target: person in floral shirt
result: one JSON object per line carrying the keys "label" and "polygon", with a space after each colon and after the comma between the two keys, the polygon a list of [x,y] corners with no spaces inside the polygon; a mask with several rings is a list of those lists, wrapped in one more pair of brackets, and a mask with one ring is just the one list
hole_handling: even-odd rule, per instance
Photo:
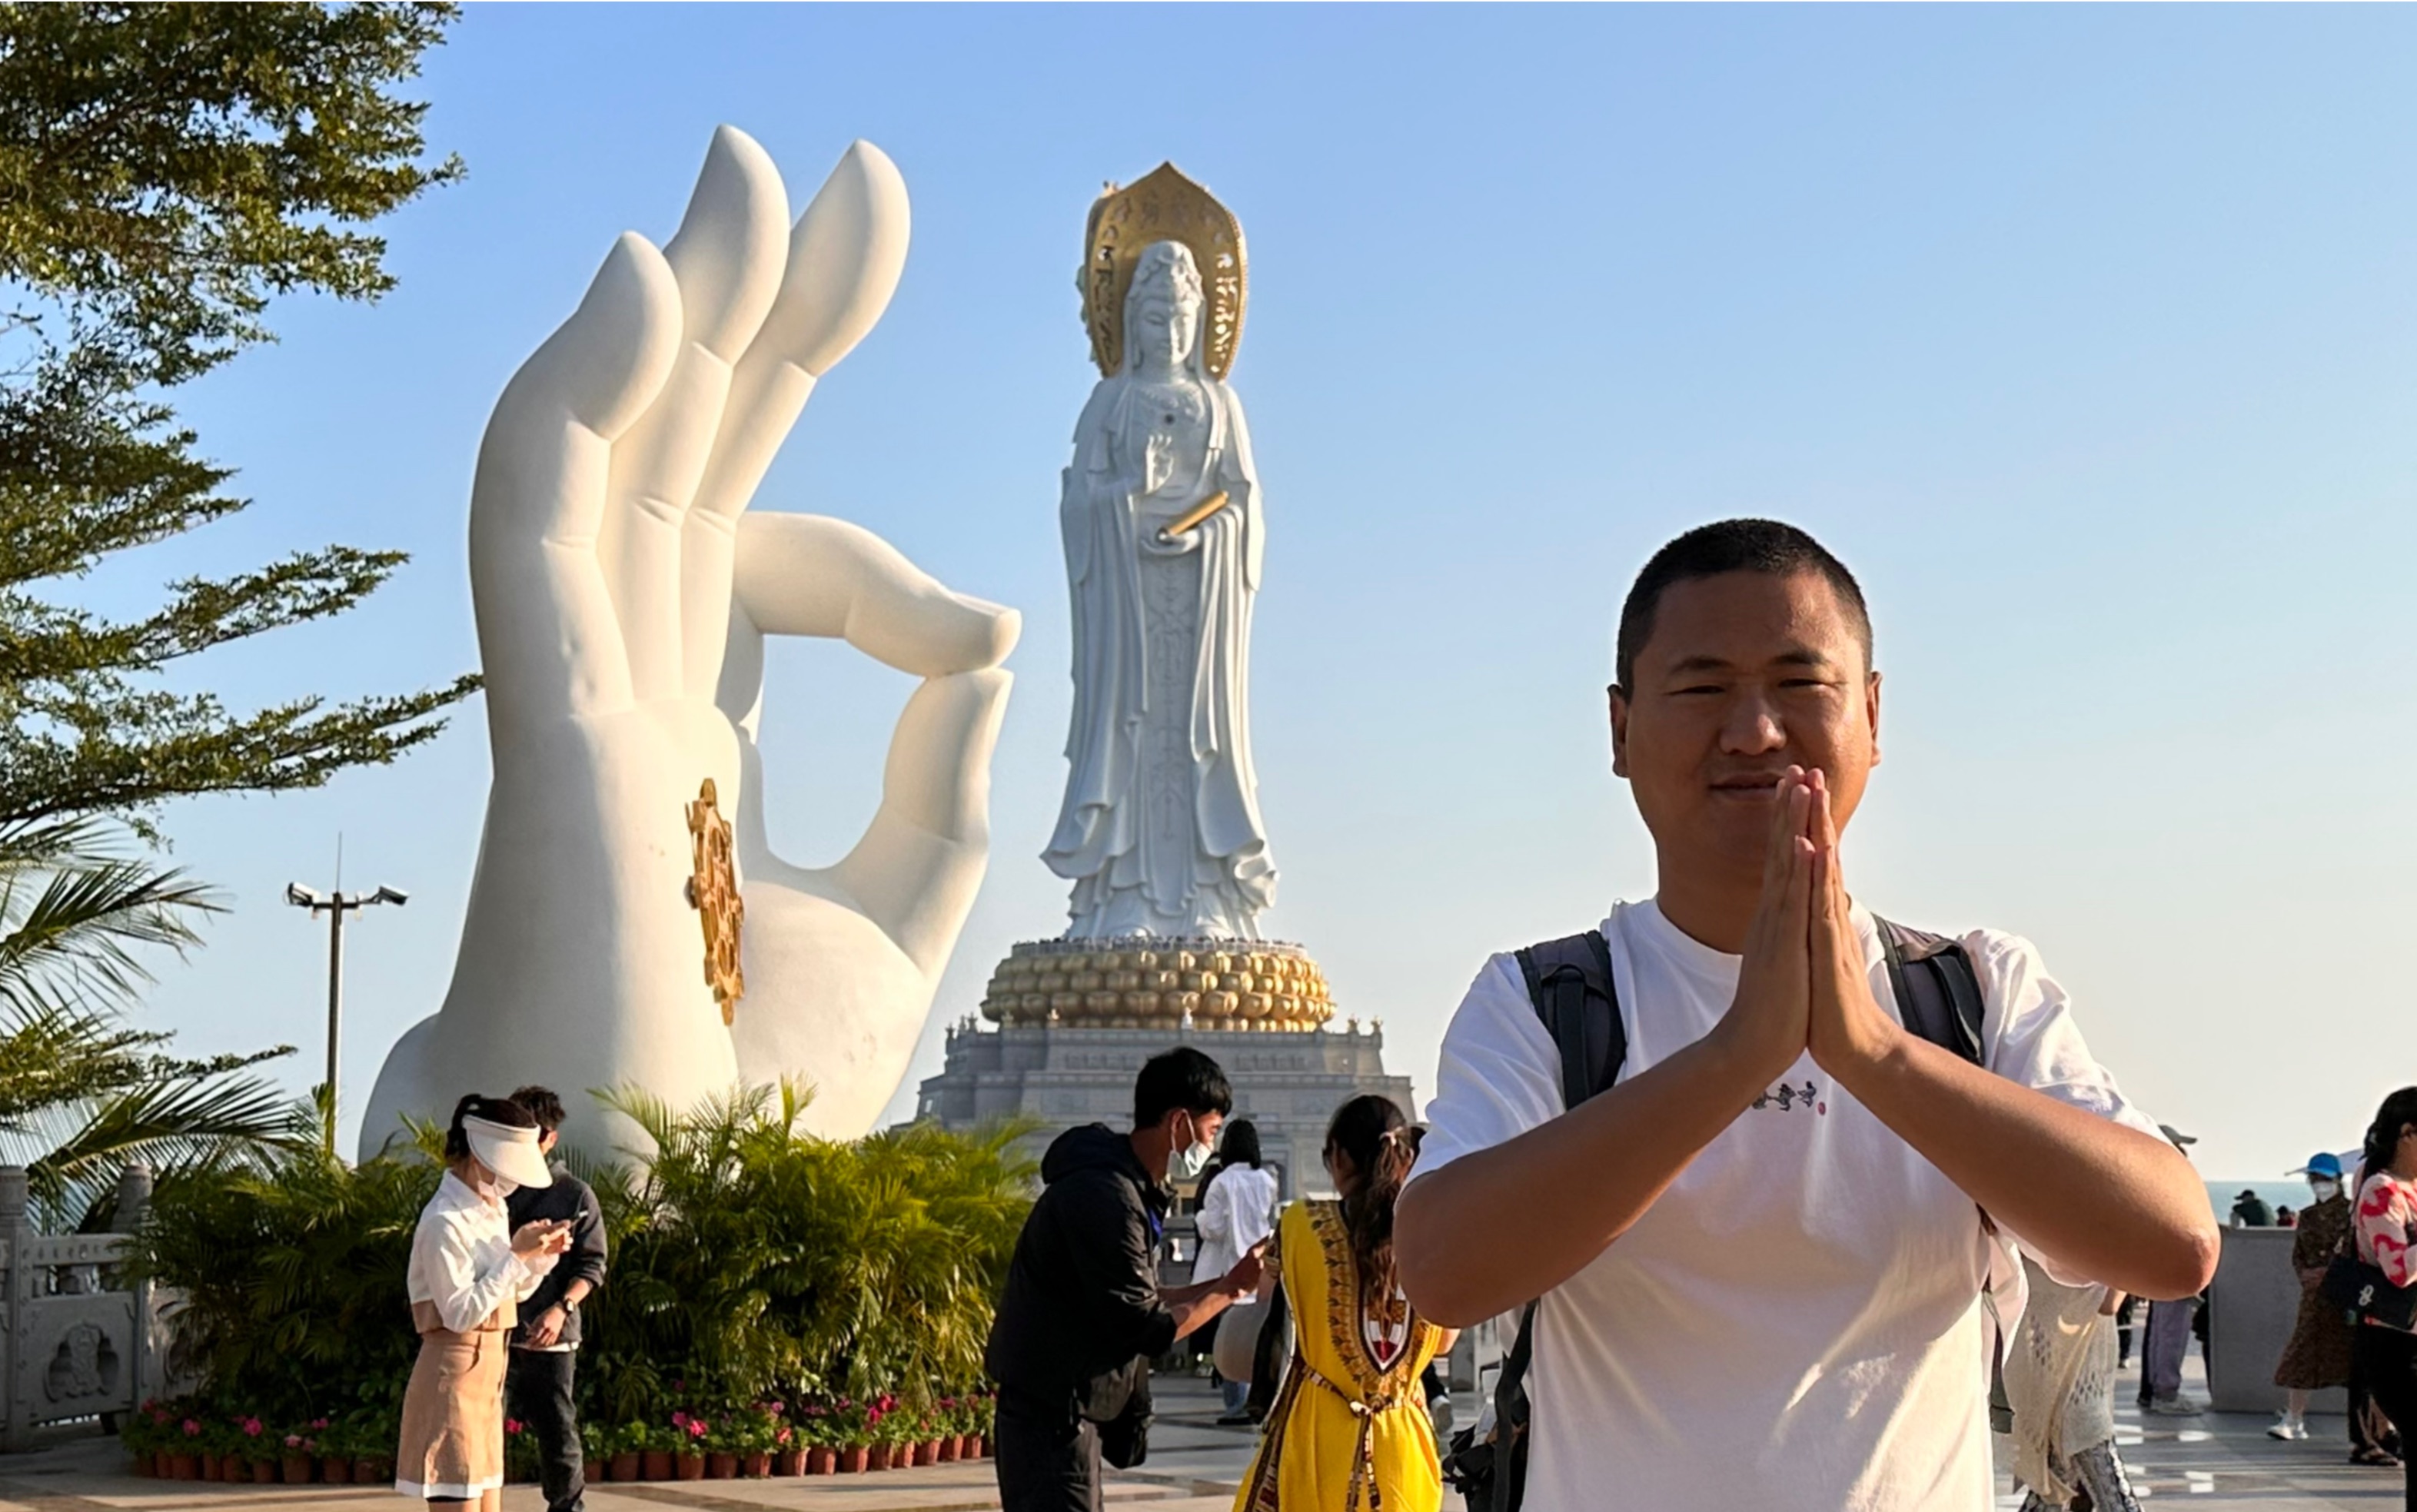
{"label": "person in floral shirt", "polygon": [[[2386,1098],[2365,1136],[2354,1222],[2358,1258],[2379,1269],[2392,1285],[2405,1289],[2417,1285],[2417,1086],[2402,1088]],[[2374,1399],[2399,1431],[2404,1444],[2405,1509],[2417,1512],[2417,1334],[2368,1316],[2357,1331],[2356,1359]]]}

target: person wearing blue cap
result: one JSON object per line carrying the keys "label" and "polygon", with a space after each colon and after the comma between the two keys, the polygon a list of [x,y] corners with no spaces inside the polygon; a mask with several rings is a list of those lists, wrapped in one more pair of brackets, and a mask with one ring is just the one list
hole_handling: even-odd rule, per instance
{"label": "person wearing blue cap", "polygon": [[[2294,1173],[2307,1177],[2313,1199],[2302,1211],[2293,1247],[2292,1265],[2303,1289],[2295,1326],[2276,1368],[2273,1381],[2288,1393],[2287,1409],[2267,1432],[2276,1439],[2294,1441],[2309,1437],[2303,1417],[2311,1393],[2350,1383],[2353,1337],[2342,1310],[2324,1297],[2318,1287],[2329,1263],[2351,1227],[2350,1202],[2343,1190],[2341,1161],[2332,1153],[2318,1153]],[[2358,1413],[2352,1412],[2352,1433],[2356,1435]]]}

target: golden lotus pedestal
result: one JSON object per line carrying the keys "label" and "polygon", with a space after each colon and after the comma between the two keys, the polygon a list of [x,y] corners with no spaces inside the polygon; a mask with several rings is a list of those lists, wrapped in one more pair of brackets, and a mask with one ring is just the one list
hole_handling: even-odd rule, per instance
{"label": "golden lotus pedestal", "polygon": [[1296,945],[1233,940],[1131,939],[1059,940],[1017,944],[995,970],[980,1009],[983,1018],[1005,1026],[1055,1023],[1071,1027],[1303,1033],[1322,1029],[1335,1012],[1323,974],[1303,949]]}

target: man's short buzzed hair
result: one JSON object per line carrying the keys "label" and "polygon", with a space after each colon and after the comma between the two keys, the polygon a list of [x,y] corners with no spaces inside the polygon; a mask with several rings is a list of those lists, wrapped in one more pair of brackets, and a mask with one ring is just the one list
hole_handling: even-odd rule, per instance
{"label": "man's short buzzed hair", "polygon": [[548,1088],[537,1084],[519,1088],[511,1094],[509,1099],[529,1113],[543,1133],[557,1131],[567,1116],[565,1108],[557,1094]]}
{"label": "man's short buzzed hair", "polygon": [[1135,1129],[1153,1127],[1170,1111],[1180,1110],[1197,1115],[1230,1113],[1232,1106],[1231,1087],[1216,1061],[1191,1046],[1178,1046],[1148,1060],[1140,1071],[1134,1088]]}
{"label": "man's short buzzed hair", "polygon": [[1633,689],[1635,659],[1651,636],[1660,601],[1666,589],[1676,583],[1741,571],[1784,577],[1801,572],[1815,573],[1827,581],[1847,616],[1870,668],[1873,637],[1865,601],[1857,581],[1842,562],[1807,533],[1785,522],[1760,519],[1734,519],[1701,525],[1676,537],[1659,549],[1639,572],[1623,604],[1617,635],[1615,686],[1625,692]]}

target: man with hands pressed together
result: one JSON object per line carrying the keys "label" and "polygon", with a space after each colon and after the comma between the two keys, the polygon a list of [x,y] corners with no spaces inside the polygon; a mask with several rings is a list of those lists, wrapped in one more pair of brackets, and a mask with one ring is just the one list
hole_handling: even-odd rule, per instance
{"label": "man with hands pressed together", "polygon": [[[2197,1177],[2090,1054],[2063,994],[2027,941],[1987,930],[1961,936],[1984,997],[1981,1066],[1905,1029],[1874,920],[1850,896],[1838,847],[1878,757],[1879,688],[1862,596],[1846,567],[1803,532],[1767,521],[1730,521],[1682,535],[1647,564],[1622,609],[1611,713],[1616,773],[1628,779],[1657,852],[1656,897],[1618,906],[1602,927],[1628,1049],[1615,1085],[1565,1112],[1558,1053],[1509,957],[1488,962],[1448,1031],[1422,1157],[1398,1206],[1395,1248],[1405,1291],[1423,1315],[1465,1326],[1540,1299],[1529,1377],[1528,1512],[1599,1507],[1981,1512],[1991,1504],[1985,1301],[2011,1325],[2020,1282],[2003,1245],[2018,1241],[2059,1276],[2160,1298],[2195,1294],[2212,1274],[2220,1237]],[[1970,813],[1934,817],[1943,840],[1985,867],[1998,838]]]}

